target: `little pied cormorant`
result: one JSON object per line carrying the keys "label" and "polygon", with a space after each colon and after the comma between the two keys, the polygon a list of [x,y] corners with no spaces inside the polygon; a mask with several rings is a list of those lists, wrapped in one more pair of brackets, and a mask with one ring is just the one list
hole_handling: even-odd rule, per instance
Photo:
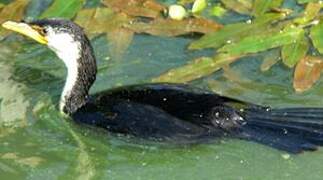
{"label": "little pied cormorant", "polygon": [[45,19],[28,22],[17,22],[7,21],[1,25],[5,28],[20,33],[48,46],[65,64],[67,68],[67,77],[60,101],[60,111],[68,115],[77,122],[88,124],[106,129],[111,132],[131,135],[136,137],[182,144],[183,143],[196,143],[227,137],[254,141],[296,154],[305,150],[316,150],[318,145],[323,144],[323,108],[298,108],[272,109],[221,96],[214,93],[185,85],[164,83],[135,85],[118,88],[96,94],[90,97],[89,90],[96,78],[97,69],[95,58],[91,44],[81,27],[69,20],[57,19]]}

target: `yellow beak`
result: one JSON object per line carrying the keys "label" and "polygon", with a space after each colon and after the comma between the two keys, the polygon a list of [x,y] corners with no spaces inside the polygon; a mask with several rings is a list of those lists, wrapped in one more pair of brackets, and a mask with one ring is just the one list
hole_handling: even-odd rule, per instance
{"label": "yellow beak", "polygon": [[34,29],[29,25],[25,23],[19,22],[19,23],[11,21],[7,21],[3,23],[2,26],[3,27],[9,30],[11,30],[19,33],[31,38],[42,44],[46,44],[48,43],[47,39],[36,30]]}

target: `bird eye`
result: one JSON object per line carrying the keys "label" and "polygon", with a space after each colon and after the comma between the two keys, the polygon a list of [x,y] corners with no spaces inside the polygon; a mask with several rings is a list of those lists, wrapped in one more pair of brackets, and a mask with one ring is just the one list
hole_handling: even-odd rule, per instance
{"label": "bird eye", "polygon": [[48,32],[46,28],[43,28],[41,33],[45,35],[46,33],[47,35],[47,31]]}
{"label": "bird eye", "polygon": [[48,31],[47,31],[46,27],[42,27],[35,25],[33,25],[32,28],[42,35],[45,36],[46,35]]}
{"label": "bird eye", "polygon": [[46,28],[39,28],[38,31],[41,35],[45,36],[47,33],[48,32]]}

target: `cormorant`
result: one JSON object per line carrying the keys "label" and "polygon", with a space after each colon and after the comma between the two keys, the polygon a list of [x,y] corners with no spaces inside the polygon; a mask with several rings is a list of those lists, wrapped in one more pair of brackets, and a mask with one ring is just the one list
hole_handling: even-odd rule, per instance
{"label": "cormorant", "polygon": [[222,96],[208,91],[182,84],[155,83],[127,86],[109,90],[89,96],[89,91],[96,78],[97,69],[95,56],[89,40],[81,27],[69,20],[57,19],[45,19],[28,22],[16,22],[8,21],[2,24],[4,28],[9,29],[27,36],[42,44],[48,45],[65,64],[67,68],[67,77],[60,101],[60,111],[67,115],[76,122],[83,123],[103,128],[111,132],[129,135],[136,137],[159,141],[163,141],[181,144],[186,143],[198,143],[226,137],[255,141],[287,152],[296,153],[306,150],[316,150],[318,145],[323,144],[323,108],[296,108],[272,109]]}

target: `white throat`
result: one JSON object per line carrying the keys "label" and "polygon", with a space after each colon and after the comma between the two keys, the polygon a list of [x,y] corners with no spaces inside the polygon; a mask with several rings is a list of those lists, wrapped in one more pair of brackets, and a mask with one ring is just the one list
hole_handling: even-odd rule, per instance
{"label": "white throat", "polygon": [[77,80],[78,74],[78,59],[80,58],[81,52],[81,45],[79,42],[75,41],[73,37],[70,34],[66,33],[55,34],[53,33],[49,33],[47,37],[48,43],[48,47],[53,50],[60,59],[64,62],[66,67],[67,67],[67,76],[66,80],[65,85],[62,92],[60,102],[60,111],[63,112],[64,104],[65,106],[66,99],[70,94]]}

